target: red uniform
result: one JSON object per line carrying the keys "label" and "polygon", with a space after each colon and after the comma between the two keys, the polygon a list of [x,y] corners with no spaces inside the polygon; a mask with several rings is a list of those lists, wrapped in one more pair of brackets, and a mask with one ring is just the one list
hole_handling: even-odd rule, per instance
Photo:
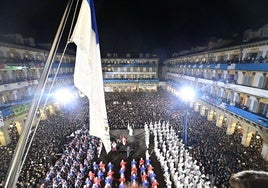
{"label": "red uniform", "polygon": [[94,180],[95,176],[95,175],[91,170],[88,174],[89,179],[92,181]]}
{"label": "red uniform", "polygon": [[157,188],[159,184],[155,179],[152,183],[152,188]]}
{"label": "red uniform", "polygon": [[125,182],[126,180],[124,176],[121,176],[119,179],[120,184],[121,182]]}
{"label": "red uniform", "polygon": [[142,157],[139,162],[139,166],[140,166],[144,165],[144,161]]}
{"label": "red uniform", "polygon": [[121,168],[125,169],[126,168],[125,165],[126,167],[126,162],[123,160],[121,160],[120,164]]}

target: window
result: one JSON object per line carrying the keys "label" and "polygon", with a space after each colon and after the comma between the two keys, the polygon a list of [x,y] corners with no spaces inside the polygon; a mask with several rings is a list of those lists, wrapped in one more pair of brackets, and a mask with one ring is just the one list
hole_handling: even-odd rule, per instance
{"label": "window", "polygon": [[258,102],[259,101],[255,100],[253,102],[252,108],[252,112],[255,112],[256,114],[257,110],[257,106]]}
{"label": "window", "polygon": [[268,117],[268,104],[267,104],[260,102],[259,114],[264,115],[262,116]]}
{"label": "window", "polygon": [[263,88],[264,84],[264,76],[262,74],[259,79],[258,86],[258,88]]}
{"label": "window", "polygon": [[244,85],[248,85],[249,87],[251,78],[248,74],[246,77],[245,75],[245,80]]}
{"label": "window", "polygon": [[248,108],[250,107],[251,103],[251,99],[248,99],[246,105]]}
{"label": "window", "polygon": [[228,99],[231,104],[233,101],[233,93],[230,92],[228,95]]}

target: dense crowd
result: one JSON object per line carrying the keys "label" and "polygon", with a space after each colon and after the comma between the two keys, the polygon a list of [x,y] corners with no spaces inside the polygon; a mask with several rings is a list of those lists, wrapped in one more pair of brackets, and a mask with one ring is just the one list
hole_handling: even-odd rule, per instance
{"label": "dense crowd", "polygon": [[[71,111],[69,110],[64,113],[64,111],[56,111],[56,115],[49,115],[47,120],[41,120],[38,127],[31,146],[24,164],[20,173],[17,185],[19,187],[35,187],[41,184],[45,176],[47,171],[51,165],[55,163],[56,160],[62,152],[64,148],[63,146],[68,143],[70,139],[70,135],[76,130],[81,129],[86,121],[88,122],[88,110],[84,109],[89,107],[87,101],[79,101],[85,105],[80,105],[79,108],[75,108],[75,112],[70,113]],[[1,172],[0,177],[2,185],[8,170],[9,165],[17,143],[19,138],[18,133],[15,126],[10,127],[11,143],[6,146],[1,146],[0,164],[1,168]]]}
{"label": "dense crowd", "polygon": [[172,125],[171,127],[169,122],[163,121],[162,123],[160,122],[150,123],[149,126],[145,124],[145,130],[147,126],[153,138],[154,146],[154,151],[157,158],[163,171],[164,177],[166,184],[167,188],[177,187],[175,188],[186,187],[210,188],[214,187],[214,183],[211,182],[210,178],[206,178],[205,174],[200,167],[197,161],[190,156],[188,149],[185,148],[185,145],[182,140],[178,136]]}
{"label": "dense crowd", "polygon": [[162,120],[168,120],[177,122],[180,113],[179,108],[180,108],[178,99],[172,95],[168,95],[166,92],[161,89],[157,92],[150,92],[116,93],[118,94],[110,93],[106,93],[106,102],[108,118],[110,129],[127,129],[128,124],[135,128],[143,128],[145,122],[148,123],[157,121]]}
{"label": "dense crowd", "polygon": [[211,176],[215,181],[216,185],[228,184],[229,178],[232,173],[248,169],[260,170],[264,170],[268,171],[268,162],[266,162],[261,158],[262,140],[255,137],[257,136],[253,136],[249,147],[245,147],[241,144],[242,136],[242,130],[237,129],[233,135],[226,135],[226,127],[222,127],[222,128],[215,126],[215,121],[209,121],[204,117],[202,117],[196,113],[192,112],[189,117],[189,127],[188,136],[189,140],[188,143],[191,148],[192,155],[196,160],[200,161],[205,170],[205,172]]}
{"label": "dense crowd", "polygon": [[[247,169],[261,170],[268,171],[268,164],[261,157],[262,140],[255,137],[252,138],[250,146],[246,148],[241,145],[241,133],[237,129],[234,134],[230,136],[226,135],[226,127],[219,128],[215,125],[215,121],[209,121],[195,112],[190,111],[188,118],[188,141],[187,148],[191,157],[196,160],[201,172],[205,174],[207,179],[218,187],[224,187],[228,185],[228,180],[232,173]],[[35,136],[33,143],[19,177],[18,183],[18,187],[37,187],[53,179],[49,179],[49,175],[52,166],[58,163],[61,164],[58,160],[65,160],[62,154],[72,153],[72,144],[72,134],[78,130],[82,130],[88,123],[88,101],[82,97],[79,102],[84,105],[75,106],[65,111],[56,111],[55,115],[48,116],[47,120],[41,121]],[[160,88],[157,92],[119,93],[105,93],[109,126],[111,130],[122,129],[126,129],[129,125],[133,128],[143,128],[145,123],[165,121],[175,130],[179,138],[183,138],[183,123],[182,119],[185,112],[185,106],[174,96]],[[9,145],[0,147],[0,164],[1,168],[0,177],[3,182],[18,139],[18,134],[14,126],[10,129],[11,141]],[[97,143],[92,142],[94,146]],[[79,152],[76,148],[75,152]]]}
{"label": "dense crowd", "polygon": [[[190,111],[188,118],[188,147],[191,154],[199,163],[204,172],[217,187],[227,185],[231,174],[237,172],[248,169],[261,170],[268,171],[268,163],[261,158],[262,139],[259,139],[255,136],[253,136],[249,147],[245,147],[241,144],[242,134],[242,130],[237,129],[233,135],[226,135],[226,127],[217,127],[215,121],[208,121],[206,117],[202,117],[198,112]],[[185,105],[178,100],[178,98],[160,89],[157,93],[124,93],[110,97],[109,109],[108,113],[110,118],[111,117],[115,116],[117,118],[111,118],[113,121],[109,122],[112,129],[120,128],[124,129],[127,125],[126,121],[130,121],[134,128],[142,127],[144,122],[148,123],[163,120],[169,121],[172,126],[176,129],[180,138],[183,138],[183,116],[185,112]],[[113,105],[110,104],[113,100]]]}

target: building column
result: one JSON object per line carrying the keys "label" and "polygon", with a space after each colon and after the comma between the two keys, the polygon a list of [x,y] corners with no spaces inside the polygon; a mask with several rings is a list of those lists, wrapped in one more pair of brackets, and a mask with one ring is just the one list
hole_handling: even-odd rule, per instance
{"label": "building column", "polygon": [[200,102],[195,102],[194,105],[194,110],[195,112],[199,112],[200,110],[200,106],[202,106],[198,103]]}
{"label": "building column", "polygon": [[17,129],[19,135],[21,135],[22,131],[23,128],[19,122],[15,122],[15,125]]}
{"label": "building column", "polygon": [[237,125],[237,123],[234,118],[230,117],[227,117],[227,123],[226,121],[227,127],[226,134],[228,135],[232,135],[234,133],[236,125]]}
{"label": "building column", "polygon": [[264,142],[263,143],[261,154],[262,158],[266,161],[268,161],[268,143]]}
{"label": "building column", "polygon": [[216,126],[221,127],[222,127],[222,124],[224,119],[224,115],[223,114],[219,114],[218,116],[217,114]]}
{"label": "building column", "polygon": [[53,115],[55,114],[55,110],[53,106],[52,105],[48,105],[48,109],[50,114]]}
{"label": "building column", "polygon": [[252,137],[252,133],[254,133],[254,131],[250,129],[250,125],[244,124],[242,125],[243,129],[243,134],[242,138],[241,143],[243,146],[247,147],[251,144],[250,143]]}
{"label": "building column", "polygon": [[211,109],[208,113],[207,118],[208,121],[212,121],[214,117],[215,114],[213,113],[215,113],[214,110],[215,109]]}
{"label": "building column", "polygon": [[8,126],[2,126],[0,130],[0,141],[1,145],[5,146],[6,145],[10,143],[10,137],[8,131]]}
{"label": "building column", "polygon": [[40,113],[41,117],[42,120],[46,120],[47,119],[47,115],[45,110],[44,109],[40,109]]}
{"label": "building column", "polygon": [[[201,116],[206,116],[206,110],[207,110],[207,107],[206,106],[202,106],[202,105],[200,106],[200,114]],[[202,106],[202,107],[201,106]]]}

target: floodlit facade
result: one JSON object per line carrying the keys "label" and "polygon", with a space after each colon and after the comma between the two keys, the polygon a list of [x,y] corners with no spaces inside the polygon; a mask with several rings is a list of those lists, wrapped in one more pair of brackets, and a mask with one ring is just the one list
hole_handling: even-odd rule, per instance
{"label": "floodlit facade", "polygon": [[248,147],[253,136],[259,139],[263,139],[262,156],[265,160],[268,160],[268,73],[268,40],[266,40],[267,30],[265,25],[259,32],[245,31],[243,41],[234,43],[228,42],[219,47],[215,46],[213,47],[209,46],[206,48],[199,48],[199,50],[189,51],[185,51],[174,55],[174,57],[165,60],[162,70],[162,76],[167,83],[167,90],[178,96],[178,88],[185,86],[183,85],[191,86],[196,90],[197,96],[195,101],[192,105],[195,111],[206,117],[209,121],[214,121],[217,126],[226,128],[226,134],[230,135],[237,131],[241,132],[242,136],[241,142],[244,146]]}

